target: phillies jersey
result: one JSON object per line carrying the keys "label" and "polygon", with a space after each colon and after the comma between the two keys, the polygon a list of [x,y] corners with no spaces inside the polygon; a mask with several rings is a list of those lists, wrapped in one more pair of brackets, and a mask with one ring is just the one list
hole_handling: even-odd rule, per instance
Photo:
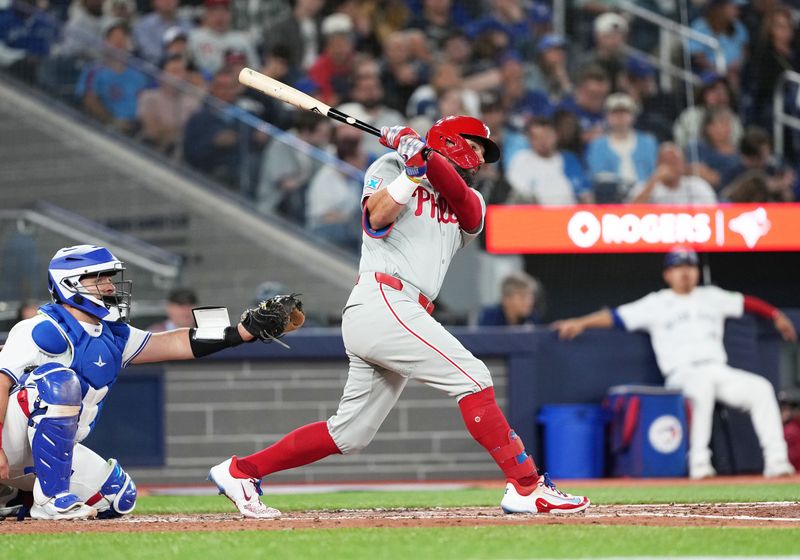
{"label": "phillies jersey", "polygon": [[744,298],[741,293],[728,291],[714,286],[701,286],[684,295],[669,289],[654,292],[638,300],[618,307],[615,311],[627,330],[642,330],[649,333],[658,364],[663,374],[668,375],[678,369],[703,363],[727,364],[727,355],[723,345],[725,319],[741,317],[744,311]]}
{"label": "phillies jersey", "polygon": [[[485,202],[479,192],[475,191],[481,201],[482,213],[481,225],[476,232],[468,233],[460,228],[457,216],[453,213],[444,197],[439,194],[427,180],[423,179],[409,201],[393,223],[380,230],[373,230],[365,222],[359,273],[380,272],[401,278],[414,286],[432,300],[437,297],[452,259],[457,251],[476,237],[482,229],[486,211]],[[366,171],[362,200],[387,186],[405,171],[404,162],[397,153],[391,152],[377,159]]]}

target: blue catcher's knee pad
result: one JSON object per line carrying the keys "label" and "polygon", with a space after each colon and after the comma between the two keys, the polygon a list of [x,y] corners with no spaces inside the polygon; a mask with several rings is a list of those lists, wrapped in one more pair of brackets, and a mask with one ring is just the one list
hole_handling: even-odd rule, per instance
{"label": "blue catcher's knee pad", "polygon": [[101,501],[95,504],[98,510],[98,517],[103,518],[109,518],[118,517],[132,512],[135,506],[137,494],[137,489],[135,484],[129,475],[123,470],[115,459],[110,459],[113,468],[100,490],[102,497]]}
{"label": "blue catcher's knee pad", "polygon": [[43,493],[49,497],[68,491],[72,465],[72,457],[78,424],[82,396],[80,383],[74,371],[60,364],[49,363],[40,366],[30,374],[27,383],[35,383],[38,393],[38,397],[31,412],[30,425],[34,432],[31,447],[36,475]]}

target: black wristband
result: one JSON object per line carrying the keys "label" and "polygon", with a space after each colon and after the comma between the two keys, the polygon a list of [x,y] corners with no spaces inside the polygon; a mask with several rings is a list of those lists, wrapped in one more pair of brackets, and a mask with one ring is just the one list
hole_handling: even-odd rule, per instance
{"label": "black wristband", "polygon": [[224,338],[221,340],[199,340],[195,338],[196,328],[189,329],[189,340],[192,352],[195,358],[203,357],[215,353],[224,349],[241,345],[245,342],[238,331],[238,326],[226,327],[224,331]]}

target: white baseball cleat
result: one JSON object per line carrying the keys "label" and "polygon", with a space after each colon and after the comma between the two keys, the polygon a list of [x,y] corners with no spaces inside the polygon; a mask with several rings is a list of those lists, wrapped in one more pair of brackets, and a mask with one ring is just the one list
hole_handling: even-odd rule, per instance
{"label": "white baseball cleat", "polygon": [[773,478],[793,476],[796,472],[793,466],[787,461],[781,461],[774,463],[770,463],[766,465],[763,472],[763,476],[766,478]]}
{"label": "white baseball cleat", "polygon": [[95,518],[98,515],[96,509],[87,505],[74,494],[66,493],[61,493],[51,497],[41,504],[35,501],[31,508],[31,518],[41,520],[62,520],[85,519]]}
{"label": "white baseball cleat", "polygon": [[262,493],[260,485],[260,480],[252,478],[237,478],[230,474],[231,458],[211,468],[207,479],[215,484],[221,493],[231,500],[244,517],[259,519],[274,519],[281,516],[281,512],[275,508],[269,507],[262,503],[259,497]]}
{"label": "white baseball cleat", "polygon": [[23,506],[22,502],[20,499],[20,494],[19,489],[0,485],[0,518],[15,516]]}
{"label": "white baseball cleat", "polygon": [[508,514],[523,513],[543,513],[566,514],[575,513],[583,511],[590,505],[590,500],[584,496],[573,496],[557,489],[554,483],[550,479],[546,472],[539,479],[535,486],[526,488],[518,486],[515,481],[507,483],[505,494],[500,505],[504,512]]}
{"label": "white baseball cleat", "polygon": [[698,480],[716,477],[717,473],[713,467],[710,463],[705,463],[707,464],[690,465],[690,473],[689,477],[694,480]]}

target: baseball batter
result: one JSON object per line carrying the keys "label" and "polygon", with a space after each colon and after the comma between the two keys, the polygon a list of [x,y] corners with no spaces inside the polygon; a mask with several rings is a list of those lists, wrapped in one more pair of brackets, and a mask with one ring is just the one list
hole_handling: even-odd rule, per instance
{"label": "baseball batter", "polygon": [[610,328],[615,326],[630,331],[641,330],[649,333],[659,367],[666,379],[666,386],[680,389],[692,403],[689,462],[690,477],[697,479],[715,476],[709,446],[711,438],[714,401],[749,412],[764,455],[764,477],[774,477],[794,474],[794,470],[789,462],[779,409],[773,387],[764,377],[728,366],[726,353],[723,345],[724,323],[727,318],[741,317],[745,311],[770,319],[785,340],[797,341],[796,330],[786,315],[760,299],[712,286],[699,286],[699,263],[697,254],[691,249],[676,248],[665,256],[663,277],[669,287],[614,309],[600,311],[583,317],[556,322],[554,326],[562,338],[572,339],[588,328]]}
{"label": "baseball batter", "polygon": [[53,303],[42,306],[36,316],[14,325],[0,354],[0,516],[23,513],[23,493],[32,491],[31,517],[50,520],[121,516],[134,510],[137,494],[136,485],[114,458],[107,461],[80,443],[89,435],[122,368],[132,364],[200,357],[256,339],[269,340],[302,325],[302,308],[292,297],[278,296],[274,303],[264,302],[256,309],[246,311],[240,324],[224,327],[228,310],[205,308],[205,314],[216,313],[215,326],[199,324],[203,330],[182,328],[155,334],[128,326],[124,321],[131,304],[131,282],[123,280],[124,264],[104,247],[82,245],[60,249],[48,265],[48,280]]}
{"label": "baseball batter", "polygon": [[358,280],[343,311],[342,333],[350,362],[348,378],[337,412],[326,422],[317,422],[298,428],[270,447],[247,457],[233,457],[213,467],[208,476],[246,517],[277,517],[281,513],[260,503],[260,478],[275,472],[308,464],[333,454],[357,452],[368,445],[410,380],[420,381],[455,398],[470,434],[485,448],[500,467],[508,481],[501,506],[507,513],[578,512],[589,506],[589,499],[559,492],[546,474],[541,476],[496,403],[490,372],[429,314],[454,254],[481,233],[485,212],[484,200],[469,184],[483,163],[498,161],[499,151],[484,123],[468,116],[453,116],[436,122],[423,141],[415,131],[404,127],[383,128],[381,142],[396,151],[382,156],[366,171],[363,195],[363,241]]}

